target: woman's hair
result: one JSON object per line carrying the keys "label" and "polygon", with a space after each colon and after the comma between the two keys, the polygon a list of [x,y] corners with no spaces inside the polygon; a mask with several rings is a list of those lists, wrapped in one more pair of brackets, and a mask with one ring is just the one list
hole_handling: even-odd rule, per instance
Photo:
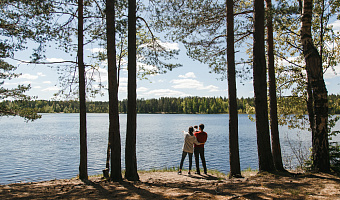
{"label": "woman's hair", "polygon": [[193,136],[193,127],[191,125],[188,130],[190,135]]}

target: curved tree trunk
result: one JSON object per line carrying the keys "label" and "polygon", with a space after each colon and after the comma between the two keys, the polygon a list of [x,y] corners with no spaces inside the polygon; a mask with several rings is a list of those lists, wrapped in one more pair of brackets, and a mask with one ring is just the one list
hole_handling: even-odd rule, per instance
{"label": "curved tree trunk", "polygon": [[136,49],[136,0],[129,0],[128,23],[128,100],[127,123],[126,141],[125,156],[125,161],[126,169],[125,178],[132,181],[136,181],[139,180],[139,176],[137,172],[136,144],[137,115],[136,110]]}
{"label": "curved tree trunk", "polygon": [[234,25],[233,0],[227,0],[227,10],[227,62],[228,84],[228,88],[229,110],[229,145],[230,177],[241,177],[240,164],[239,154],[238,131],[238,121],[237,100],[236,83],[235,62],[234,39]]}
{"label": "curved tree trunk", "polygon": [[115,41],[115,0],[107,0],[106,3],[107,41],[108,72],[109,96],[109,146],[111,150],[111,180],[118,181],[122,180],[121,169],[121,146],[119,124],[118,99],[118,84],[117,73]]}
{"label": "curved tree trunk", "polygon": [[253,59],[253,74],[254,92],[255,102],[256,122],[257,142],[259,162],[259,171],[273,171],[274,169],[273,159],[271,151],[268,117],[267,92],[266,62],[265,57],[264,34],[264,0],[254,0],[254,36]]}
{"label": "curved tree trunk", "polygon": [[268,60],[268,67],[269,87],[270,109],[270,120],[271,138],[272,152],[274,164],[276,170],[281,171],[285,171],[283,166],[281,150],[278,125],[277,108],[276,84],[275,72],[274,55],[273,29],[272,20],[272,7],[271,0],[266,0],[267,12],[267,38]]}
{"label": "curved tree trunk", "polygon": [[79,178],[84,180],[88,180],[87,159],[87,142],[86,119],[86,104],[85,81],[85,67],[83,61],[83,2],[84,1],[80,0],[78,2],[78,58],[79,80],[79,92],[80,114],[80,157],[79,174]]}
{"label": "curved tree trunk", "polygon": [[312,152],[313,166],[314,170],[322,172],[329,172],[330,170],[329,152],[328,135],[328,107],[327,90],[324,81],[323,77],[322,62],[321,57],[313,42],[311,33],[313,1],[311,0],[304,0],[303,3],[302,17],[301,40],[303,47],[303,53],[305,58],[308,84],[310,84],[313,102],[314,118],[314,126],[313,128],[315,132],[313,133],[312,144],[313,149]]}

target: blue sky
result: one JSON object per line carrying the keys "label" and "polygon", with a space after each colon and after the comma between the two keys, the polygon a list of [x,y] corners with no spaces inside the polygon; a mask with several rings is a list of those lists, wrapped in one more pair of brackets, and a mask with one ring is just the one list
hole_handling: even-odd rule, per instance
{"label": "blue sky", "polygon": [[[185,97],[189,96],[212,97],[228,97],[227,80],[220,81],[221,75],[213,73],[209,73],[209,67],[206,65],[193,60],[186,56],[185,50],[182,44],[164,42],[163,45],[169,48],[176,49],[180,49],[180,54],[175,62],[181,63],[183,66],[163,74],[148,76],[148,80],[137,80],[137,98],[142,98],[146,99],[164,97]],[[4,86],[8,88],[14,87],[19,84],[31,84],[31,88],[27,95],[37,96],[40,99],[50,100],[59,89],[57,69],[41,65],[30,65],[11,60],[6,60],[15,66],[19,66],[17,72],[23,74],[18,78],[5,82]],[[336,74],[329,69],[324,76],[329,95],[330,94],[340,94],[340,64],[335,68]],[[237,95],[239,98],[244,97],[253,97],[253,87],[252,80],[242,81],[238,78],[237,89]],[[50,48],[46,50],[46,61],[52,61],[73,60],[75,59],[61,51]],[[122,69],[120,81],[119,98],[121,100],[127,98],[127,71]],[[106,63],[102,63],[100,73],[101,79],[106,86],[107,83],[107,73],[105,67]],[[24,60],[29,60],[30,50],[22,52],[17,52],[15,57]],[[88,100],[93,100],[108,101],[107,91],[103,90],[104,96],[99,95],[95,98],[88,98]],[[86,46],[84,54],[89,55],[93,52],[102,50],[95,46],[91,47]],[[340,21],[337,21],[332,24],[336,30],[340,30]],[[146,68],[152,68],[152,66],[143,66]]]}

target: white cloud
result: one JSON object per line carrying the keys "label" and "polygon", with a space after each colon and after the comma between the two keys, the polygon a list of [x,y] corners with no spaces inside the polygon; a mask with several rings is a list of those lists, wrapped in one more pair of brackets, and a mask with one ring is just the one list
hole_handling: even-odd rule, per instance
{"label": "white cloud", "polygon": [[155,71],[157,72],[158,70],[155,66],[149,65],[139,62],[137,62],[137,71],[141,72],[142,71]]}
{"label": "white cloud", "polygon": [[[137,68],[137,72],[150,71],[156,71],[157,73],[158,69],[154,66],[145,64],[137,61]],[[128,71],[127,69],[128,61],[126,59],[122,59],[121,62],[121,69],[123,72],[127,72]],[[143,60],[143,57],[140,56],[136,59],[140,60]]]}
{"label": "white cloud", "polygon": [[108,73],[106,69],[102,68],[98,68],[97,70],[91,71],[87,73],[88,78],[89,77],[92,77],[95,81],[95,82],[99,83],[101,83],[99,82],[104,83],[108,81]]}
{"label": "white cloud", "polygon": [[88,50],[92,51],[90,52],[93,53],[103,52],[107,51],[103,48],[93,48],[91,49],[86,49]]}
{"label": "white cloud", "polygon": [[158,40],[158,43],[165,48],[171,50],[179,50],[179,44],[177,43],[161,42],[163,41]]}
{"label": "white cloud", "polygon": [[337,20],[332,23],[330,23],[330,26],[333,26],[333,29],[336,33],[336,31],[340,31],[340,20]]}
{"label": "white cloud", "polygon": [[125,86],[121,86],[120,84],[119,89],[119,93],[127,93],[127,87]]}
{"label": "white cloud", "polygon": [[206,86],[201,89],[202,90],[209,90],[209,92],[215,92],[219,91],[218,87],[213,85],[208,85],[210,86]]}
{"label": "white cloud", "polygon": [[44,84],[51,84],[51,81],[43,81]]}
{"label": "white cloud", "polygon": [[184,75],[180,75],[177,77],[184,78],[196,78],[195,74],[193,73],[195,72],[189,72]]}
{"label": "white cloud", "polygon": [[197,80],[191,79],[175,79],[170,82],[174,84],[172,87],[178,89],[190,89],[203,90],[207,90],[210,92],[215,92],[219,91],[218,87],[213,85],[203,86],[205,85],[201,82]]}
{"label": "white cloud", "polygon": [[328,68],[326,72],[324,73],[324,77],[325,79],[329,79],[337,77],[339,77],[340,71],[340,64],[338,64],[338,65],[334,67],[334,71],[332,68]]}
{"label": "white cloud", "polygon": [[155,89],[157,90],[152,90],[144,94],[144,96],[151,95],[161,97],[171,97],[176,96],[176,97],[180,96],[181,97],[190,96],[192,95],[182,92],[169,89]]}
{"label": "white cloud", "polygon": [[32,84],[32,81],[23,81],[19,82],[5,82],[4,85],[7,86],[15,86],[15,87],[19,85],[25,85]]}
{"label": "white cloud", "polygon": [[[159,40],[157,40],[157,43],[161,46],[167,50],[179,50],[179,44],[177,43],[163,42]],[[150,43],[146,44],[140,45],[140,47],[146,47],[150,45],[152,45],[152,43]]]}
{"label": "white cloud", "polygon": [[5,86],[8,85],[6,86],[15,85],[19,85],[19,83],[16,83],[4,82],[4,86]]}
{"label": "white cloud", "polygon": [[148,88],[144,87],[139,87],[138,89],[137,87],[137,92],[145,92],[149,90]]}
{"label": "white cloud", "polygon": [[20,84],[29,85],[27,84],[32,84],[32,81],[23,81],[18,84]]}
{"label": "white cloud", "polygon": [[37,75],[33,75],[29,74],[25,73],[27,74],[23,74],[17,78],[21,79],[25,79],[34,80],[38,78],[38,76]]}
{"label": "white cloud", "polygon": [[56,86],[52,86],[54,87],[50,87],[40,90],[43,91],[58,91],[61,89]]}
{"label": "white cloud", "polygon": [[61,58],[47,58],[46,60],[49,62],[64,62],[65,60]]}
{"label": "white cloud", "polygon": [[174,84],[172,87],[177,89],[181,88],[179,89],[195,89],[193,88],[197,89],[201,87],[203,87],[203,83],[200,82],[196,80],[190,79],[175,79],[171,81],[170,82]]}
{"label": "white cloud", "polygon": [[119,87],[127,87],[128,78],[125,77],[121,77],[119,80]]}
{"label": "white cloud", "polygon": [[42,87],[40,86],[35,86],[32,88],[36,89],[40,89]]}
{"label": "white cloud", "polygon": [[41,72],[38,72],[37,75],[43,77],[47,76]]}

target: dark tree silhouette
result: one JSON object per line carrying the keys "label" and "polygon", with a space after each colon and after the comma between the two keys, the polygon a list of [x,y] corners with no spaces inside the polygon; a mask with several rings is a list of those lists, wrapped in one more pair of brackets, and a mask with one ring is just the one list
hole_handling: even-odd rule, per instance
{"label": "dark tree silhouette", "polygon": [[241,176],[240,165],[239,153],[238,134],[238,117],[237,104],[236,81],[235,61],[234,38],[234,12],[233,10],[234,4],[233,0],[226,0],[227,10],[227,67],[228,87],[229,109],[229,146],[230,168],[230,177],[236,176],[237,177]]}
{"label": "dark tree silhouette", "polygon": [[83,0],[79,0],[78,3],[78,58],[79,80],[79,87],[80,121],[80,157],[79,174],[79,178],[85,180],[89,179],[88,178],[87,163],[87,142],[86,119],[86,104],[85,81],[85,68],[83,60],[83,45],[84,47],[83,40]]}
{"label": "dark tree silhouette", "polygon": [[265,51],[264,40],[264,1],[258,0],[254,0],[254,36],[253,59],[253,74],[254,92],[255,102],[256,124],[257,140],[259,163],[259,171],[273,171],[274,167],[270,144],[270,139],[268,117],[267,92],[266,69]]}
{"label": "dark tree silhouette", "polygon": [[107,48],[108,70],[108,76],[109,98],[109,147],[111,150],[111,180],[118,181],[122,180],[121,169],[121,145],[119,125],[118,99],[118,83],[117,72],[116,57],[115,34],[115,0],[107,0],[106,3],[107,42]]}
{"label": "dark tree silhouette", "polygon": [[278,124],[277,109],[276,83],[275,73],[274,54],[273,30],[272,15],[272,5],[271,0],[266,0],[267,14],[267,39],[268,61],[268,69],[269,87],[270,109],[270,123],[272,152],[274,164],[276,170],[281,171],[285,171],[283,166],[281,150],[280,144]]}
{"label": "dark tree silhouette", "polygon": [[125,163],[126,167],[125,178],[132,181],[136,181],[139,180],[139,176],[137,172],[136,144],[137,115],[136,106],[136,69],[137,65],[136,60],[136,0],[129,0],[128,19],[128,100],[127,123],[126,139],[125,156]]}

